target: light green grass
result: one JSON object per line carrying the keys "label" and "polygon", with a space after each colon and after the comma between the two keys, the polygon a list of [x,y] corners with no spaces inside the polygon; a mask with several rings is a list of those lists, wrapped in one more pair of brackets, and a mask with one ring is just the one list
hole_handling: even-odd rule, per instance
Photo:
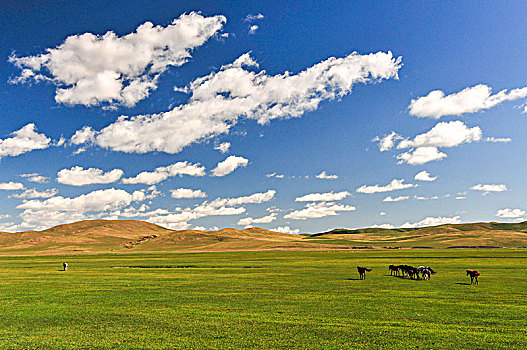
{"label": "light green grass", "polygon": [[[291,252],[250,252],[146,255],[113,255],[54,257],[0,257],[0,349],[80,349],[141,348],[152,349],[181,348],[204,349],[211,348],[306,349],[310,348],[331,349],[365,348],[372,349],[526,349],[527,342],[527,250],[399,250],[389,251]],[[392,264],[430,265],[439,272],[430,281],[417,281],[389,276],[387,265]],[[466,268],[478,269],[482,273],[479,286],[471,286],[464,272]],[[365,281],[358,281],[357,264],[373,268]],[[138,266],[195,266],[191,268],[112,268]],[[70,264],[69,272],[60,271],[62,260]]]}

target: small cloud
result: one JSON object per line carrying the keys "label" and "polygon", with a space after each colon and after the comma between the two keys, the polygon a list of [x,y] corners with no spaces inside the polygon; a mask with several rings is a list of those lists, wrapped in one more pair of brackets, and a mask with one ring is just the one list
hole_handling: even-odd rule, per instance
{"label": "small cloud", "polygon": [[219,150],[220,152],[224,154],[229,151],[231,144],[228,142],[224,142],[214,147],[215,150]]}
{"label": "small cloud", "polygon": [[281,226],[270,230],[272,231],[284,233],[291,234],[299,234],[300,232],[300,230],[298,229],[293,229],[288,226]]}
{"label": "small cloud", "polygon": [[379,213],[379,216],[385,216],[386,214],[386,212],[383,212],[383,211]]}
{"label": "small cloud", "polygon": [[248,164],[248,159],[243,157],[235,156],[230,156],[224,160],[218,163],[216,167],[212,171],[212,176],[219,177],[225,176],[231,173],[235,170],[240,167],[246,167]]}
{"label": "small cloud", "polygon": [[401,196],[394,198],[390,197],[392,196],[388,196],[382,200],[384,201],[382,202],[396,202],[406,200],[410,199],[409,198],[409,196]]}
{"label": "small cloud", "polygon": [[252,25],[249,29],[249,33],[250,35],[254,35],[259,28],[259,26],[257,25]]}
{"label": "small cloud", "polygon": [[414,179],[420,181],[434,181],[438,178],[436,177],[431,177],[429,173],[426,171],[422,171],[415,175]]}
{"label": "small cloud", "polygon": [[498,143],[506,143],[511,142],[511,138],[502,138],[488,137],[484,140],[487,142]]}
{"label": "small cloud", "polygon": [[523,217],[526,213],[526,211],[519,209],[513,209],[508,208],[504,209],[501,209],[497,211],[496,215],[497,217],[506,218],[518,218]]}
{"label": "small cloud", "polygon": [[338,179],[338,176],[336,175],[329,175],[325,172],[327,171],[322,171],[321,173],[315,176],[316,178],[321,179]]}
{"label": "small cloud", "polygon": [[491,192],[503,192],[508,190],[505,184],[479,184],[470,188],[471,190],[475,190],[484,192],[483,194],[485,195]]}
{"label": "small cloud", "polygon": [[260,13],[256,14],[258,15],[249,14],[245,17],[244,21],[247,22],[252,22],[256,20],[260,20],[264,18],[264,15]]}

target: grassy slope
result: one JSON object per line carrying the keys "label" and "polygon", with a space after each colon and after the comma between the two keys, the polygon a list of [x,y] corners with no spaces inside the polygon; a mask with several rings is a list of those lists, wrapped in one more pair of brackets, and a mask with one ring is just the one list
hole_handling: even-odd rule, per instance
{"label": "grassy slope", "polygon": [[242,230],[226,229],[214,232],[190,230],[180,231],[169,230],[151,223],[133,220],[89,220],[70,224],[61,225],[42,231],[28,231],[20,233],[0,233],[0,254],[67,254],[113,252],[156,252],[186,250],[199,250],[256,249],[270,247],[298,240],[298,236],[279,233],[257,228],[251,228]]}
{"label": "grassy slope", "polygon": [[516,247],[527,246],[527,222],[520,223],[485,223],[444,225],[432,227],[400,229],[383,229],[373,228],[354,230],[339,229],[307,237],[308,241],[330,244],[342,244],[346,243],[361,246],[375,246],[379,247],[386,246],[405,247],[426,246],[440,248],[455,246],[487,246]]}
{"label": "grassy slope", "polygon": [[29,231],[21,233],[0,233],[0,255],[69,254],[151,252],[197,251],[252,250],[287,248],[321,249],[344,248],[355,246],[364,246],[427,247],[444,248],[454,246],[484,246],[517,247],[527,246],[527,222],[512,224],[486,223],[451,225],[445,225],[433,227],[402,229],[384,229],[374,228],[354,230],[340,229],[313,235],[292,235],[274,232],[258,228],[251,228],[242,230],[226,229],[215,232],[191,230],[173,231],[147,222],[131,220],[92,220],[62,225],[42,231]]}
{"label": "grassy slope", "polygon": [[[0,348],[94,349],[129,348],[161,349],[168,348],[206,349],[217,348],[380,349],[527,349],[526,315],[527,311],[527,251],[523,250],[382,250],[376,251],[301,252],[243,252],[188,254],[71,256],[67,257],[0,257]],[[388,276],[387,264],[430,265],[439,272],[430,281],[417,281]],[[470,286],[463,270],[467,268],[479,269],[482,273],[479,286]],[[115,268],[138,265],[191,265],[197,268],[162,269]],[[373,268],[365,281],[357,280],[357,264]],[[59,271],[64,258],[71,265],[68,272]]]}

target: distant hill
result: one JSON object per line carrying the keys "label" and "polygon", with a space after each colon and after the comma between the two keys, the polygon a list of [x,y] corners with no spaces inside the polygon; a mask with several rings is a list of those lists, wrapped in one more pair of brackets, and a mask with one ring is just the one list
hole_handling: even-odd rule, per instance
{"label": "distant hill", "polygon": [[242,230],[226,229],[215,231],[181,230],[183,231],[170,230],[148,222],[133,220],[87,220],[74,223],[61,225],[41,231],[29,231],[14,233],[0,233],[0,254],[66,254],[111,252],[122,253],[145,252],[196,251],[264,249],[297,240],[298,236],[280,233],[258,228],[250,228]]}
{"label": "distant hill", "polygon": [[527,221],[519,223],[484,223],[454,224],[417,228],[397,228],[393,229],[369,228],[352,230],[346,229],[335,229],[327,232],[319,233],[306,237],[307,241],[330,244],[350,244],[358,246],[391,247],[431,247],[435,248],[472,247],[527,247]]}
{"label": "distant hill", "polygon": [[446,225],[418,228],[400,228],[394,229],[368,228],[352,230],[348,229],[335,229],[324,233],[295,235],[275,232],[259,228],[249,228],[241,230],[228,228],[217,231],[183,230],[171,230],[148,222],[133,220],[89,220],[61,225],[41,231],[29,231],[14,233],[0,232],[0,255],[39,255],[121,253],[179,252],[292,249],[304,249],[315,250],[363,248],[413,248],[418,247],[439,248],[488,247],[505,247],[510,248],[527,247],[527,222],[515,223],[481,223]]}

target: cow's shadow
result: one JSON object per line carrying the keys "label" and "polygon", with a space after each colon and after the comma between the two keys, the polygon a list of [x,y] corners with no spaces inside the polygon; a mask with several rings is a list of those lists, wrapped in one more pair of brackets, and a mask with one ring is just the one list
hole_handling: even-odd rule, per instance
{"label": "cow's shadow", "polygon": [[471,285],[471,283],[465,283],[457,282],[454,284],[459,285]]}

